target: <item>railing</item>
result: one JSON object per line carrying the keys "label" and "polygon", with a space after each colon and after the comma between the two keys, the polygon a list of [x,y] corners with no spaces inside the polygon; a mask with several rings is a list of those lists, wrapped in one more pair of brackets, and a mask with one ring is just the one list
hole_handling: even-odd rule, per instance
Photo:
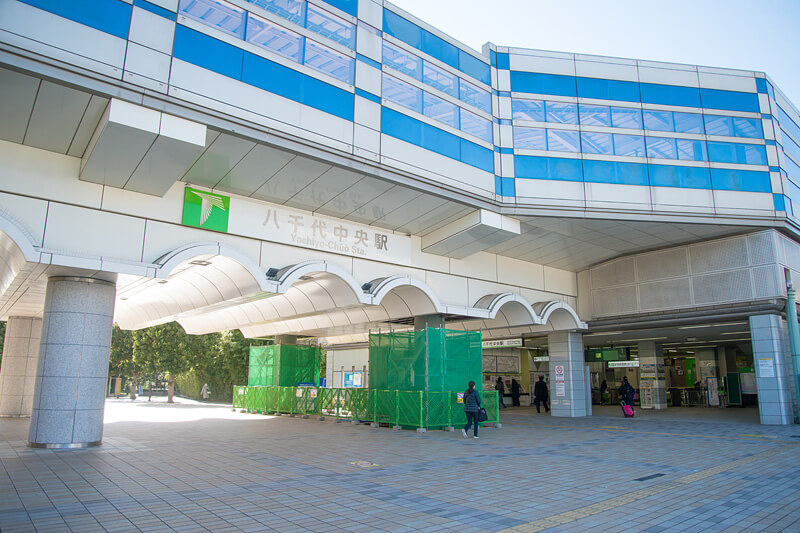
{"label": "railing", "polygon": [[[463,409],[464,405],[458,402],[458,392],[438,392],[383,390],[356,388],[273,387],[233,386],[233,408],[253,413],[330,417],[336,419],[378,424],[411,429],[441,429],[466,425],[466,419]],[[488,420],[484,423],[499,423],[499,410],[497,391],[483,391],[481,395],[481,405],[487,410]]]}

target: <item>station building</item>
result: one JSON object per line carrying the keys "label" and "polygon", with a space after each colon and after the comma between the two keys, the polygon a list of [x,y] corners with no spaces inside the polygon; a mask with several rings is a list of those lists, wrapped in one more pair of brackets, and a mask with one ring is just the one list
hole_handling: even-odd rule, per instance
{"label": "station building", "polygon": [[368,381],[365,346],[370,332],[433,327],[481,331],[485,342],[483,383],[518,377],[527,393],[532,375],[549,376],[554,416],[587,416],[603,379],[614,390],[624,374],[639,388],[643,408],[664,409],[705,390],[704,401],[757,406],[762,424],[794,424],[798,400],[786,318],[787,282],[800,279],[800,236],[794,202],[800,202],[800,114],[765,73],[504,47],[489,43],[478,53],[388,2],[372,0],[0,0],[0,316],[8,321],[0,374],[0,416],[31,416],[29,441],[33,446],[78,447],[100,443],[112,322],[130,330],[175,321],[194,334],[238,328],[248,337],[276,336],[284,342],[318,343],[328,350],[328,385],[342,386],[349,371]]}

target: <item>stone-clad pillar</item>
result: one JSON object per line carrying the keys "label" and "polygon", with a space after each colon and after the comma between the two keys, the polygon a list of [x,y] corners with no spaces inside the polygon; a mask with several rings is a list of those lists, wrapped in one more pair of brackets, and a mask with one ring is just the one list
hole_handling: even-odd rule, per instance
{"label": "stone-clad pillar", "polygon": [[3,356],[0,365],[0,417],[29,417],[31,413],[34,392],[34,388],[39,352],[39,345],[42,323],[41,318],[21,317],[9,317],[7,321],[3,349]]}
{"label": "stone-clad pillar", "polygon": [[580,333],[565,331],[550,333],[548,337],[548,349],[549,355],[551,415],[565,417],[580,417],[587,416],[587,399],[588,391],[584,371],[585,361],[583,341]]}
{"label": "stone-clad pillar", "polygon": [[793,403],[794,383],[786,322],[778,315],[750,316],[750,327],[756,376],[760,420],[762,424],[789,425],[795,422]]}
{"label": "stone-clad pillar", "polygon": [[91,278],[69,277],[53,277],[48,280],[42,323],[42,331],[28,444],[35,447],[74,448],[98,445],[102,441],[103,416],[116,288],[114,283]]}
{"label": "stone-clad pillar", "polygon": [[638,343],[638,351],[640,367],[640,395],[648,394],[648,388],[651,398],[649,399],[650,405],[646,405],[648,400],[644,396],[640,396],[642,401],[642,408],[646,409],[650,408],[658,410],[667,409],[667,403],[665,374],[663,350],[661,346],[652,341],[642,341]]}

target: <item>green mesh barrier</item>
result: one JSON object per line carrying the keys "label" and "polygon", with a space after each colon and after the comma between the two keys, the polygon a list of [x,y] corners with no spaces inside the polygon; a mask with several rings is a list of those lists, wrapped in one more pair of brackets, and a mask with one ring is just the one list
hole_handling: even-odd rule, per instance
{"label": "green mesh barrier", "polygon": [[313,346],[272,345],[268,346],[251,346],[248,374],[248,386],[270,387],[274,386],[287,387],[296,386],[300,383],[319,385],[321,351],[319,347]]}

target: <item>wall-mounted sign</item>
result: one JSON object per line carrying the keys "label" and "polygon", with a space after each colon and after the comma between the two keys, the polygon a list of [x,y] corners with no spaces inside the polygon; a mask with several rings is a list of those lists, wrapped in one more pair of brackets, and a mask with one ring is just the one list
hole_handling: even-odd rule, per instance
{"label": "wall-mounted sign", "polygon": [[639,363],[638,359],[633,361],[607,361],[608,368],[639,368]]}
{"label": "wall-mounted sign", "polygon": [[758,373],[761,378],[770,378],[775,377],[775,366],[773,358],[758,358]]}
{"label": "wall-mounted sign", "polygon": [[482,348],[492,348],[515,347],[523,347],[523,338],[516,338],[512,339],[492,340],[482,341]]}
{"label": "wall-mounted sign", "polygon": [[534,362],[549,362],[549,356],[534,356],[533,359]]}
{"label": "wall-mounted sign", "polygon": [[362,387],[362,372],[344,372],[344,388],[358,388]]}
{"label": "wall-mounted sign", "polygon": [[209,192],[185,187],[182,222],[185,225],[222,232],[227,232],[230,212],[230,197]]}

